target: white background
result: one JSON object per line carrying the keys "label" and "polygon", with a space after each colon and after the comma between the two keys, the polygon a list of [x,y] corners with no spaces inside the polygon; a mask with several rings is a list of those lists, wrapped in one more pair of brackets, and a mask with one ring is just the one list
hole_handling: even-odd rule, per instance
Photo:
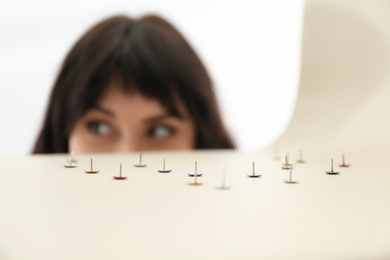
{"label": "white background", "polygon": [[163,16],[182,32],[201,57],[213,78],[225,121],[239,147],[244,150],[259,149],[271,143],[283,132],[292,114],[295,103],[299,80],[300,49],[303,13],[303,0],[252,1],[248,0],[234,1],[201,0],[193,1],[170,0],[166,1],[148,0],[139,1],[127,0],[96,1],[84,0],[53,1],[1,0],[0,8],[0,156],[26,155],[30,153],[42,121],[51,87],[63,59],[75,41],[89,28],[106,17],[117,14],[127,14],[133,16],[154,13]]}

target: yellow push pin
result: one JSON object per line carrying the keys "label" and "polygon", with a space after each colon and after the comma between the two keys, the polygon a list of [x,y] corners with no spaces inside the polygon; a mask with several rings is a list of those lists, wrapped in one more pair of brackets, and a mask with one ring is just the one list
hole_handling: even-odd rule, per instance
{"label": "yellow push pin", "polygon": [[222,178],[221,185],[216,187],[216,189],[223,190],[227,190],[231,188],[228,186],[226,186],[226,170],[224,170],[222,174]]}
{"label": "yellow push pin", "polygon": [[198,176],[202,176],[202,174],[198,174],[197,171],[197,162],[195,162],[195,172],[192,174],[188,174],[189,176],[193,176],[194,178],[194,182],[188,183],[190,185],[202,185],[202,183],[198,182],[197,181]]}
{"label": "yellow push pin", "polygon": [[350,164],[345,164],[345,158],[343,153],[342,158],[342,164],[339,164],[340,167],[350,167]]}
{"label": "yellow push pin", "polygon": [[76,166],[77,165],[72,165],[73,157],[73,151],[70,155],[69,153],[68,164],[63,166],[66,168],[75,168]]}
{"label": "yellow push pin", "polygon": [[340,173],[341,172],[335,172],[333,169],[333,159],[331,159],[331,171],[326,171],[327,174],[336,175]]}
{"label": "yellow push pin", "polygon": [[290,164],[288,161],[288,157],[286,154],[285,158],[285,162],[281,168],[287,170],[291,168],[292,168],[293,164]]}
{"label": "yellow push pin", "polygon": [[85,173],[91,174],[95,174],[99,172],[99,170],[93,170],[93,166],[92,157],[91,160],[91,170],[85,170]]}
{"label": "yellow push pin", "polygon": [[300,163],[304,163],[307,161],[303,160],[303,153],[301,149],[300,154],[300,159],[295,162]]}

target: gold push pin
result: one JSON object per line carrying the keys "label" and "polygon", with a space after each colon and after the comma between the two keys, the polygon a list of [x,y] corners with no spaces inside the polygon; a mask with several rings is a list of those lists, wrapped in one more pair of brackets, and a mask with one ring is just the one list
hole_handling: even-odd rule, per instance
{"label": "gold push pin", "polygon": [[93,170],[93,166],[92,157],[91,160],[91,170],[85,170],[85,173],[92,174],[98,173],[100,171],[98,170]]}
{"label": "gold push pin", "polygon": [[73,151],[70,155],[69,153],[68,164],[66,165],[64,165],[64,167],[69,168],[75,168],[76,166],[77,165],[72,165],[73,157]]}
{"label": "gold push pin", "polygon": [[298,183],[298,181],[293,181],[292,178],[292,167],[290,167],[290,171],[289,180],[284,180],[285,183],[292,184]]}
{"label": "gold push pin", "polygon": [[172,171],[170,169],[168,170],[165,169],[165,157],[163,160],[163,169],[162,170],[158,170],[158,172],[163,173],[168,173]]}
{"label": "gold push pin", "polygon": [[203,174],[202,173],[198,173],[197,164],[196,160],[195,162],[195,169],[194,173],[188,173],[188,176],[193,177],[196,175],[197,177],[201,177]]}
{"label": "gold push pin", "polygon": [[252,166],[252,170],[253,168],[252,173],[253,174],[249,174],[246,176],[253,178],[257,178],[262,176],[260,174],[256,174],[255,171],[255,164],[253,160]]}
{"label": "gold push pin", "polygon": [[293,164],[289,164],[288,160],[288,156],[286,154],[285,158],[285,162],[281,168],[287,170],[291,168],[292,168]]}
{"label": "gold push pin", "polygon": [[142,161],[142,153],[140,153],[139,159],[139,163],[138,164],[134,164],[135,167],[146,167],[146,164],[143,164]]}
{"label": "gold push pin", "polygon": [[350,167],[350,164],[345,164],[345,158],[343,153],[342,158],[342,164],[339,164],[340,167]]}
{"label": "gold push pin", "polygon": [[221,185],[216,187],[216,189],[225,190],[227,190],[231,188],[228,186],[226,186],[226,170],[224,170],[222,174],[222,178]]}
{"label": "gold push pin", "polygon": [[120,171],[119,176],[114,176],[112,177],[116,180],[125,180],[127,177],[122,176],[122,165],[120,162]]}
{"label": "gold push pin", "polygon": [[336,175],[340,173],[341,172],[335,172],[333,169],[333,159],[331,159],[331,171],[326,171],[327,174]]}
{"label": "gold push pin", "polygon": [[281,158],[280,159],[278,148],[276,148],[275,151],[275,155],[273,159],[276,160],[280,160]]}
{"label": "gold push pin", "polygon": [[202,183],[197,182],[197,180],[198,176],[202,176],[198,174],[197,173],[197,162],[195,162],[195,173],[191,175],[194,177],[194,182],[188,183],[190,185],[202,185]]}
{"label": "gold push pin", "polygon": [[300,152],[300,156],[299,160],[295,161],[298,163],[304,163],[307,161],[303,160],[303,154],[302,149]]}

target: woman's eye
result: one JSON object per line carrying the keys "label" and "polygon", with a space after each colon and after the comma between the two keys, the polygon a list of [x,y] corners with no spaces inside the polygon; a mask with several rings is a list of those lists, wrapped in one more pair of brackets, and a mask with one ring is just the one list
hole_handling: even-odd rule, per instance
{"label": "woman's eye", "polygon": [[109,134],[110,130],[110,126],[106,123],[102,122],[90,122],[92,123],[88,123],[88,129],[93,133],[99,135],[105,135]]}
{"label": "woman's eye", "polygon": [[155,138],[156,138],[160,139],[165,138],[169,136],[173,133],[173,131],[170,127],[164,126],[156,126],[150,129],[152,130],[149,131],[149,135]]}

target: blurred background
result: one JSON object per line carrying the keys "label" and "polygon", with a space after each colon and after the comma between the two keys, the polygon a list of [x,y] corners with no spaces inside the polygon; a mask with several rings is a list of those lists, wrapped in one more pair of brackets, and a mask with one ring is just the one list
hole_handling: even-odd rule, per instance
{"label": "blurred background", "polygon": [[272,143],[285,129],[293,112],[299,83],[300,73],[301,44],[304,13],[304,0],[278,0],[270,1],[248,0],[232,1],[202,0],[190,1],[168,0],[164,1],[154,0],[118,0],[102,1],[80,0],[55,1],[43,0],[31,1],[25,0],[0,0],[0,156],[17,156],[29,154],[41,125],[52,85],[63,59],[73,44],[86,30],[99,21],[109,16],[117,14],[127,14],[135,17],[152,13],[160,15],[172,23],[185,36],[204,62],[213,80],[225,122],[241,150],[258,150]]}

